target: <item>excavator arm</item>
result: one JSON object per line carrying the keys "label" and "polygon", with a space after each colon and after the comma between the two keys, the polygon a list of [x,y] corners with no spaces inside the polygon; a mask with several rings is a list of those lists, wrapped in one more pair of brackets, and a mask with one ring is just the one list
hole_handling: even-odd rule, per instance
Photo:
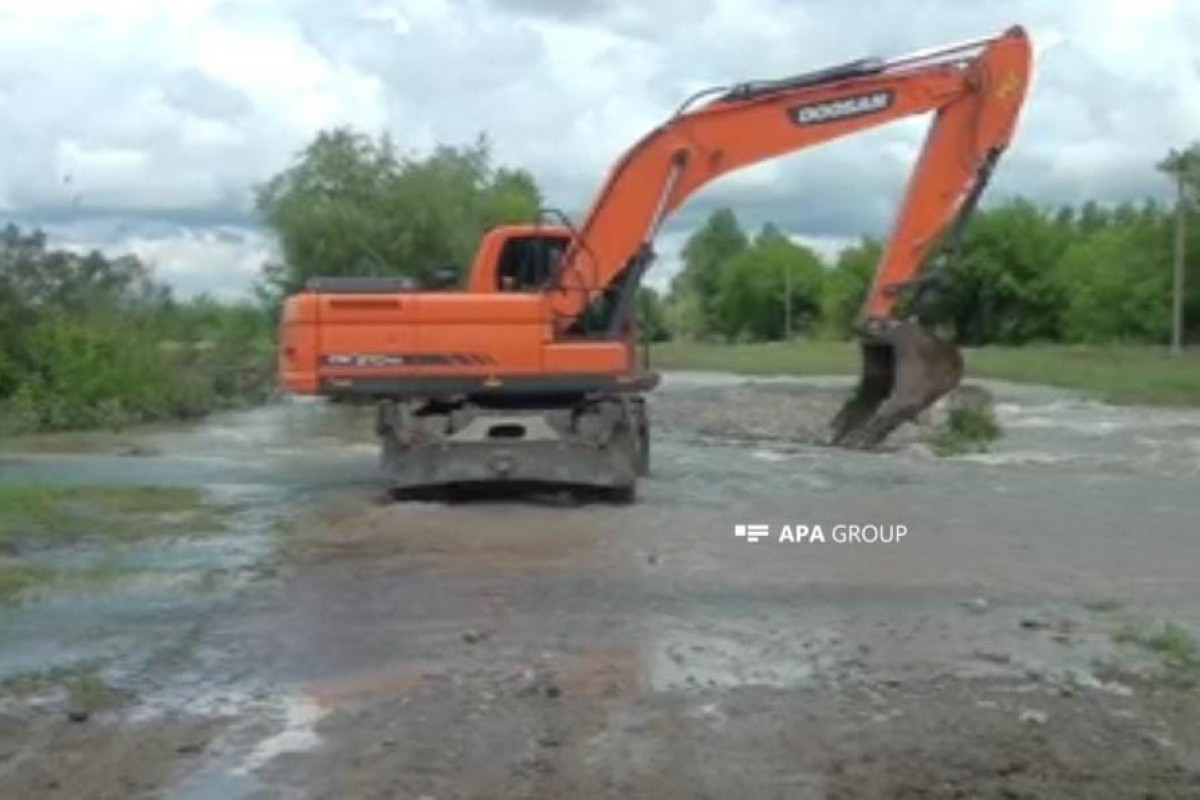
{"label": "excavator arm", "polygon": [[834,421],[834,442],[854,446],[871,446],[957,384],[963,368],[956,349],[932,337],[913,322],[892,319],[894,306],[905,290],[918,286],[921,268],[949,230],[958,229],[978,198],[994,164],[1012,136],[1031,73],[1031,47],[1023,30],[1016,26],[1001,35],[886,61],[868,59],[789,79],[743,84],[724,90],[701,106],[686,107],[631,148],[615,166],[564,256],[549,295],[560,329],[567,330],[600,295],[617,294],[618,317],[629,313],[631,297],[651,259],[653,237],[665,219],[702,185],[733,170],[916,114],[932,112],[934,117],[862,309],[864,373],[854,396]]}

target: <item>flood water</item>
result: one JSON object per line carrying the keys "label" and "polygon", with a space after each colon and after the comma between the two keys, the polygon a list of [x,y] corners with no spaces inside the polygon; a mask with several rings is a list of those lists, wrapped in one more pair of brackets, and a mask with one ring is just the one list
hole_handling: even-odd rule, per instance
{"label": "flood water", "polygon": [[[198,797],[215,784],[226,797],[254,789],[247,776],[276,752],[311,747],[312,698],[403,663],[454,671],[444,650],[466,630],[501,619],[512,632],[512,659],[534,646],[632,648],[640,681],[664,692],[693,686],[790,685],[815,679],[852,644],[872,651],[872,670],[946,668],[963,675],[996,667],[972,657],[982,649],[1008,648],[1004,669],[1081,669],[1113,648],[1108,635],[1084,638],[1071,650],[1019,638],[1018,619],[1085,616],[1084,605],[1110,600],[1128,612],[1200,628],[1200,411],[1108,406],[1059,389],[987,383],[1005,435],[986,453],[944,459],[911,442],[884,453],[847,452],[811,442],[810,431],[849,385],[841,379],[765,380],[713,374],[671,373],[651,399],[655,419],[652,469],[634,506],[553,507],[538,502],[385,504],[369,410],[301,399],[135,433],[37,437],[0,451],[0,480],[197,486],[228,515],[228,529],[218,534],[43,551],[34,557],[66,573],[103,565],[111,580],[54,586],[18,605],[0,606],[0,678],[84,662],[98,664],[109,681],[137,692],[139,713],[265,714],[275,725],[246,734],[234,761],[214,760],[204,781],[181,784],[179,796]],[[405,564],[386,574],[371,572],[369,558],[335,569],[291,562],[286,543],[298,521],[345,508],[347,549],[366,547],[364,530],[403,541]],[[795,436],[757,437],[722,432],[737,403],[759,405],[752,412],[798,432]],[[901,543],[840,546],[831,540],[837,525],[904,526]],[[793,544],[776,540],[783,526],[821,527],[829,541]],[[753,545],[734,536],[737,524],[767,524],[772,537]]]}

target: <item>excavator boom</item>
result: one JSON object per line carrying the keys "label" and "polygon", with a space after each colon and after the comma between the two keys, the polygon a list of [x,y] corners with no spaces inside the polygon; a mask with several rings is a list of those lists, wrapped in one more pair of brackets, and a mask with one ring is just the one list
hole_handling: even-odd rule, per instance
{"label": "excavator boom", "polygon": [[809,147],[914,114],[934,112],[934,118],[863,306],[863,376],[852,398],[833,421],[833,443],[870,448],[954,387],[962,375],[962,360],[956,349],[925,331],[917,322],[892,320],[893,308],[906,291],[920,288],[919,272],[949,229],[960,229],[981,193],[998,158],[1011,140],[1030,76],[1031,54],[1028,39],[1019,27],[1002,35],[886,61],[867,59],[788,79],[735,85],[698,109],[684,110],[636,144],[616,166],[591,209],[554,288],[556,314],[572,321],[598,295],[619,285],[626,300],[649,262],[650,242],[664,219],[702,185],[732,170],[785,153]]}
{"label": "excavator boom", "polygon": [[697,109],[683,109],[632,147],[618,162],[596,198],[568,253],[555,287],[557,308],[564,318],[579,314],[589,301],[621,279],[667,217],[704,184],[733,170],[927,111],[936,113],[864,307],[867,317],[886,318],[896,300],[895,288],[911,281],[980,178],[1010,141],[1029,78],[1031,61],[1028,39],[1019,27],[1002,35],[888,61],[867,59],[789,79],[741,84],[728,89]]}

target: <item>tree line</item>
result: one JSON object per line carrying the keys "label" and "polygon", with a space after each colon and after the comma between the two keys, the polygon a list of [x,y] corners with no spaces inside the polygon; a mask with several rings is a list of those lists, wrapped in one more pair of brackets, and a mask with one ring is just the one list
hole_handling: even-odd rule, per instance
{"label": "tree line", "polygon": [[11,224],[0,230],[0,434],[92,427],[119,427],[136,422],[195,417],[217,408],[259,401],[267,396],[272,387],[270,322],[260,307],[252,303],[223,304],[205,296],[179,302],[166,285],[155,279],[149,267],[133,255],[109,257],[97,251],[82,254],[49,247],[44,232],[26,232]]}
{"label": "tree line", "polygon": [[[263,295],[272,299],[295,290],[313,275],[395,275],[410,278],[415,286],[430,285],[439,270],[462,276],[480,236],[494,225],[537,220],[542,195],[534,178],[525,170],[494,166],[486,138],[466,147],[440,147],[422,159],[400,154],[388,135],[372,138],[347,128],[321,132],[287,169],[256,189],[257,208],[282,245],[283,259],[263,270]],[[1170,327],[1172,209],[1153,201],[1109,207],[1093,202],[1074,207],[1042,207],[1022,198],[975,212],[958,247],[938,272],[940,290],[923,296],[920,314],[964,344],[1023,344],[1031,341],[1165,343]],[[744,230],[732,210],[718,209],[689,237],[683,251],[683,267],[663,295],[643,288],[639,301],[643,330],[652,340],[676,337],[720,341],[760,341],[799,336],[852,337],[866,289],[881,254],[881,242],[866,237],[827,260],[769,223],[752,235]],[[1191,284],[1185,308],[1194,337],[1200,337],[1200,282]],[[1200,255],[1200,225],[1190,225],[1188,252]],[[1190,170],[1187,179],[1194,187],[1200,180]]]}
{"label": "tree line", "polygon": [[[0,431],[71,428],[193,416],[215,408],[266,398],[272,386],[273,332],[280,300],[316,275],[381,275],[405,277],[418,287],[443,282],[445,271],[462,276],[483,233],[499,224],[534,221],[540,215],[541,191],[527,170],[494,165],[486,138],[462,147],[440,147],[422,157],[401,153],[388,136],[373,138],[346,128],[319,133],[286,169],[254,188],[256,210],[280,244],[280,257],[262,267],[255,298],[229,305],[204,297],[180,300],[136,257],[52,249],[43,233],[9,226],[0,231]],[[961,343],[971,345],[1043,342],[1166,343],[1170,327],[1173,211],[1156,202],[1047,208],[1018,198],[975,212],[955,255],[939,270],[941,291],[927,295],[920,313]],[[768,224],[749,234],[730,209],[716,210],[686,241],[682,268],[662,295],[647,288],[638,296],[642,331],[652,339],[685,338],[713,341],[760,341],[799,337],[851,338],[864,295],[882,251],[879,240],[864,237],[827,259]],[[1184,308],[1191,340],[1200,339],[1200,272],[1193,267]],[[1200,163],[1195,147],[1162,169],[1184,177],[1191,194],[1200,182],[1189,163]],[[1200,258],[1200,222],[1191,211],[1186,243],[1189,262]]]}
{"label": "tree line", "polygon": [[[1018,345],[1036,342],[1165,344],[1170,336],[1174,210],[1154,201],[1108,207],[1092,202],[1075,207],[1042,208],[1023,198],[976,211],[967,224],[961,243],[937,272],[936,288],[923,297],[919,314],[964,345]],[[716,210],[685,243],[682,268],[664,295],[642,301],[652,338],[676,337],[730,341],[763,341],[795,336],[851,338],[863,299],[883,248],[877,239],[863,238],[826,263],[814,250],[786,238],[770,223],[752,237],[745,232],[730,209]],[[1200,339],[1200,280],[1192,280],[1184,301],[1190,339]],[[1193,262],[1200,256],[1200,224],[1188,225],[1187,253]]]}

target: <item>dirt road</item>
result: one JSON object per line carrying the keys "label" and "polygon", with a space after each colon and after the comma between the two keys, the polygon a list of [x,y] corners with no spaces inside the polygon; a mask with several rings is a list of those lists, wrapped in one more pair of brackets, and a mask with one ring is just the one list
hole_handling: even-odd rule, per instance
{"label": "dirt road", "polygon": [[[11,676],[0,710],[0,797],[168,797],[186,798],[509,797],[1200,797],[1200,665],[1194,643],[1200,628],[1200,413],[1111,408],[1041,388],[993,386],[1006,436],[989,454],[939,460],[908,435],[890,454],[838,452],[813,443],[842,386],[839,382],[748,382],[724,376],[674,375],[654,397],[654,467],[635,506],[573,505],[556,496],[449,504],[387,504],[374,469],[369,418],[345,408],[303,402],[217,418],[192,428],[42,441],[35,452],[0,455],[0,478],[198,484],[235,509],[227,535],[133,547],[117,557],[153,562],[153,573],[95,588],[51,591],[0,612],[0,676]],[[87,663],[112,696],[111,704],[73,723],[70,691],[27,677]],[[893,543],[837,542],[841,525],[905,534]],[[826,540],[778,541],[784,527],[820,528]],[[771,535],[753,544],[735,535],[737,525],[765,525]]]}

